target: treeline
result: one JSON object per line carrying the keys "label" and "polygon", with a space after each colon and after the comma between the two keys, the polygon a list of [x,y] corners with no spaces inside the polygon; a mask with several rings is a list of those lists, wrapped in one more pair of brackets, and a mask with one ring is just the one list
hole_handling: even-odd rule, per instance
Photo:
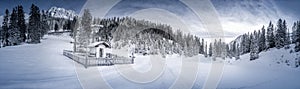
{"label": "treeline", "polygon": [[260,30],[255,30],[254,32],[248,33],[238,36],[238,38],[229,43],[229,50],[231,51],[228,51],[231,56],[231,58],[234,54],[238,60],[239,59],[239,55],[244,55],[242,54],[250,53],[250,60],[254,60],[258,58],[259,58],[259,54],[260,52],[269,50],[271,48],[276,48],[278,49],[283,48],[288,49],[290,48],[290,44],[295,44],[294,50],[295,52],[299,52],[300,50],[300,22],[298,21],[294,23],[292,27],[292,31],[291,31],[287,28],[287,24],[285,20],[279,19],[277,22],[276,27],[271,21],[266,29],[264,25]]}
{"label": "treeline", "polygon": [[[76,16],[71,19],[61,18],[55,17],[51,17],[51,12],[50,14],[47,10],[46,15],[48,18],[47,17],[47,22],[49,26],[50,31],[51,30],[54,30],[54,32],[59,32],[59,30],[62,30],[64,32],[68,31],[73,32],[74,28],[76,24],[77,18],[77,16]],[[71,36],[73,35],[71,34],[70,34]]]}
{"label": "treeline", "polygon": [[[145,55],[162,54],[160,55],[166,56],[164,55],[176,54],[188,56],[192,56],[205,53],[204,46],[205,44],[204,39],[202,39],[196,36],[192,35],[188,33],[186,34],[182,32],[179,30],[174,30],[169,26],[165,24],[161,24],[153,23],[149,21],[141,20],[137,20],[133,18],[127,17],[123,17],[125,18],[120,18],[120,22],[114,26],[118,26],[114,29],[116,30],[112,30],[112,37],[113,47],[118,48],[127,47],[131,48],[133,53],[141,53]],[[113,18],[111,21],[115,21]],[[105,24],[104,27],[106,27]]]}
{"label": "treeline", "polygon": [[33,4],[32,5],[30,9],[29,18],[28,24],[27,22],[26,24],[25,18],[25,14],[23,10],[23,7],[20,5],[14,8],[13,8],[11,14],[10,12],[7,8],[5,11],[5,14],[3,20],[2,26],[2,30],[0,32],[0,41],[1,47],[9,46],[18,45],[24,42],[31,43],[40,43],[41,38],[49,31],[49,26],[47,23],[47,15],[43,12],[45,11],[40,12],[39,7],[38,7]]}
{"label": "treeline", "polygon": [[259,53],[267,50],[274,47],[279,49],[285,47],[286,49],[290,48],[290,44],[295,44],[295,52],[300,52],[300,40],[299,35],[300,25],[297,21],[292,28],[292,33],[287,27],[286,21],[279,19],[275,27],[271,21],[268,27],[263,26],[261,29],[250,33],[250,32],[239,36],[234,40],[227,44],[221,40],[215,40],[214,42],[210,43],[205,42],[204,39],[198,37],[190,34],[189,33],[185,34],[179,30],[174,30],[169,26],[165,24],[153,23],[149,21],[143,20],[137,20],[133,18],[129,17],[117,17],[100,19],[98,18],[93,18],[89,12],[89,10],[85,10],[85,12],[82,18],[78,18],[78,29],[75,33],[78,35],[74,37],[76,37],[79,44],[77,48],[84,48],[89,44],[94,42],[103,41],[109,42],[113,48],[117,49],[126,48],[130,48],[132,53],[138,53],[148,55],[162,54],[163,56],[171,54],[177,54],[191,57],[202,53],[206,57],[210,56],[214,60],[218,57],[223,59],[228,58],[233,58],[239,59],[240,55],[250,53],[250,60],[254,60],[259,58]]}
{"label": "treeline", "polygon": [[[184,33],[179,30],[175,31],[169,26],[165,24],[152,23],[152,22],[144,20],[137,20],[133,18],[129,17],[118,17],[100,19],[98,18],[91,19],[94,18],[90,15],[89,10],[85,10],[83,17],[79,18],[78,25],[78,30],[76,30],[75,35],[76,41],[78,41],[78,45],[76,47],[76,51],[84,50],[83,48],[87,46],[88,44],[99,41],[105,41],[111,43],[112,47],[116,49],[125,48],[123,47],[130,48],[132,53],[138,53],[146,55],[160,54],[164,56],[168,54],[178,54],[188,56],[192,56],[200,54],[205,54],[206,56],[207,47],[204,40],[196,36],[189,34]],[[94,28],[98,26],[100,28]]]}

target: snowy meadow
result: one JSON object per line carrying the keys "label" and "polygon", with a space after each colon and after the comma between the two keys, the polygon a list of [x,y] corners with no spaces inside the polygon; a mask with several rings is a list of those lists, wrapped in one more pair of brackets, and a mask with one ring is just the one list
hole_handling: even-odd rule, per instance
{"label": "snowy meadow", "polygon": [[[114,1],[99,4],[98,1],[89,1],[82,3],[80,10],[74,10],[70,7],[48,6],[44,6],[36,3],[28,5],[21,4],[11,8],[8,7],[0,13],[1,26],[0,31],[0,89],[169,89],[259,89],[299,89],[300,75],[300,21],[286,17],[279,12],[272,1],[234,1],[230,2],[224,1],[217,2],[213,0],[192,1],[158,1],[161,3],[153,3],[157,0],[143,2],[136,0],[129,2],[124,0],[113,4]],[[269,12],[273,15],[264,15]],[[201,11],[207,12],[199,15]]]}

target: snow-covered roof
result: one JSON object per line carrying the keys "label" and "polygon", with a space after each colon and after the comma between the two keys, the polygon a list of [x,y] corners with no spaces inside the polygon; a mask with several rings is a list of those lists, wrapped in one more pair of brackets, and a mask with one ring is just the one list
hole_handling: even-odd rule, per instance
{"label": "snow-covered roof", "polygon": [[100,41],[98,42],[93,43],[87,46],[90,47],[98,47],[100,45],[104,45],[106,47],[110,48],[111,47],[110,44],[104,41]]}

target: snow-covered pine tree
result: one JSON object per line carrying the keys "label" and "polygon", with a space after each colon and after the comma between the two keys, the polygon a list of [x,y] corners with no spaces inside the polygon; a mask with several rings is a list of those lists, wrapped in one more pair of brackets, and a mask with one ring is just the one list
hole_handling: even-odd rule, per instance
{"label": "snow-covered pine tree", "polygon": [[296,43],[294,50],[295,48],[295,52],[299,52],[300,50],[300,24],[298,20],[297,25],[297,27],[295,28],[297,28],[295,32],[295,45]]}
{"label": "snow-covered pine tree", "polygon": [[212,59],[215,60],[218,55],[217,50],[218,46],[217,48],[217,43],[218,43],[216,39],[215,39],[212,49]]}
{"label": "snow-covered pine tree", "polygon": [[227,56],[227,52],[226,43],[225,42],[221,42],[221,58],[225,60],[225,59]]}
{"label": "snow-covered pine tree", "polygon": [[233,58],[234,56],[237,61],[239,58],[239,50],[238,43],[235,41],[233,41],[232,46],[231,50],[232,48],[231,56],[232,54]]}
{"label": "snow-covered pine tree", "polygon": [[261,33],[259,39],[259,48],[260,46],[259,52],[260,52],[266,49],[266,43],[265,30],[264,25],[261,30]]}
{"label": "snow-covered pine tree", "polygon": [[204,40],[203,37],[200,45],[200,54],[204,54]]}
{"label": "snow-covered pine tree", "polygon": [[207,57],[208,56],[207,47],[207,42],[205,42],[204,51],[204,56]]}
{"label": "snow-covered pine tree", "polygon": [[85,8],[84,13],[82,17],[81,24],[80,28],[78,32],[79,32],[78,37],[78,41],[81,46],[86,47],[87,47],[87,46],[90,42],[91,36],[90,38],[91,34],[91,27],[92,17],[89,10],[87,8],[86,10]]}
{"label": "snow-covered pine tree", "polygon": [[8,34],[9,34],[8,39],[8,45],[16,45],[20,44],[22,39],[20,37],[20,33],[17,21],[18,19],[17,11],[16,8],[13,8],[13,10],[11,14],[10,19]]}
{"label": "snow-covered pine tree", "polygon": [[[77,40],[78,36],[78,32],[80,24],[80,20],[79,17],[76,17],[76,22],[72,24],[75,24],[73,26],[73,30],[72,34],[74,41],[73,50],[74,52],[78,52],[78,48],[77,50],[78,46],[77,43],[78,45],[78,38]],[[73,20],[74,20],[74,19],[73,18]]]}
{"label": "snow-covered pine tree", "polygon": [[25,42],[26,38],[26,31],[27,29],[25,21],[25,14],[23,10],[23,6],[22,5],[20,5],[18,6],[17,7],[18,23],[17,21],[20,32],[21,41],[24,42]]}
{"label": "snow-covered pine tree", "polygon": [[250,44],[250,61],[253,60],[255,60],[254,53],[255,55],[254,48],[254,44],[253,40],[254,42],[253,38],[254,40],[253,36],[254,37],[252,33],[250,35],[250,41],[251,39]]}
{"label": "snow-covered pine tree", "polygon": [[273,31],[274,32],[273,24],[270,22],[268,27],[267,30],[267,40],[266,38],[267,44],[266,42],[267,46],[267,49],[275,47],[274,35]]}
{"label": "snow-covered pine tree", "polygon": [[213,47],[212,49],[212,43],[209,44],[209,49],[208,56],[211,57],[212,55],[212,51]]}
{"label": "snow-covered pine tree", "polygon": [[249,53],[250,51],[250,40],[249,33],[247,34],[242,35],[241,44],[241,49],[240,47],[241,51],[241,54]]}
{"label": "snow-covered pine tree", "polygon": [[261,30],[258,30],[257,35],[258,48],[258,51],[261,52],[262,48],[260,45],[261,34]]}
{"label": "snow-covered pine tree", "polygon": [[257,38],[257,34],[255,30],[253,35],[251,32],[250,38],[251,42],[250,47],[250,61],[253,60],[257,59],[258,57],[258,45],[257,40],[256,36]]}
{"label": "snow-covered pine tree", "polygon": [[222,57],[222,50],[223,52],[222,48],[223,50],[222,44],[222,40],[220,38],[219,41],[217,43],[217,48],[216,46],[217,52],[217,57]]}
{"label": "snow-covered pine tree", "polygon": [[47,35],[47,33],[50,29],[50,27],[47,22],[48,18],[45,12],[46,11],[42,11],[41,20],[41,37],[39,38],[42,38],[46,33]]}
{"label": "snow-covered pine tree", "polygon": [[275,41],[275,45],[277,49],[282,48],[284,46],[285,40],[286,39],[285,36],[286,36],[285,32],[286,32],[283,27],[283,22],[280,18],[277,23],[277,29],[275,34],[276,40]]}
{"label": "snow-covered pine tree", "polygon": [[72,19],[70,26],[71,24],[70,28],[71,32],[70,36],[72,36],[73,38],[74,32],[76,30],[76,26],[75,26],[77,22],[77,19],[79,18],[75,17],[74,16],[73,21]]}
{"label": "snow-covered pine tree", "polygon": [[2,41],[3,47],[8,46],[8,35],[9,37],[8,32],[9,26],[8,21],[9,23],[9,18],[10,14],[9,16],[9,11],[7,8],[5,11],[4,19],[3,17],[2,30],[2,38],[3,40]]}
{"label": "snow-covered pine tree", "polygon": [[292,27],[292,38],[291,36],[292,40],[292,43],[296,43],[295,39],[296,41],[296,32],[298,24],[298,20],[296,23],[295,21]]}
{"label": "snow-covered pine tree", "polygon": [[237,44],[235,54],[235,58],[236,60],[240,59],[240,53],[239,48],[239,44]]}
{"label": "snow-covered pine tree", "polygon": [[[200,43],[200,38],[197,37],[197,36],[194,36],[194,39],[193,40],[194,42],[193,43],[194,44],[194,52],[193,55],[197,55],[200,54],[200,52],[201,50],[198,49],[201,49],[200,46],[202,44]],[[204,54],[204,51],[203,51],[203,54]],[[204,45],[203,46],[204,47]],[[198,42],[197,42],[198,41]],[[204,49],[203,50],[204,50]]]}
{"label": "snow-covered pine tree", "polygon": [[289,35],[288,30],[286,20],[284,20],[283,19],[282,28],[284,32],[284,45],[285,45],[289,44],[288,33]]}
{"label": "snow-covered pine tree", "polygon": [[226,51],[226,57],[231,59],[232,58],[229,46],[229,44],[226,44],[226,49],[225,47]]}
{"label": "snow-covered pine tree", "polygon": [[287,29],[287,24],[285,20],[284,20],[282,24],[283,25],[283,29],[285,33],[284,39],[285,37],[284,42],[285,48],[288,49],[289,48],[290,40],[290,35],[288,27]]}
{"label": "snow-covered pine tree", "polygon": [[30,11],[29,23],[28,30],[28,43],[40,43],[40,36],[41,38],[40,34],[41,36],[40,31],[40,21],[41,23],[40,18],[40,14],[39,7],[38,7],[33,4],[32,5]]}

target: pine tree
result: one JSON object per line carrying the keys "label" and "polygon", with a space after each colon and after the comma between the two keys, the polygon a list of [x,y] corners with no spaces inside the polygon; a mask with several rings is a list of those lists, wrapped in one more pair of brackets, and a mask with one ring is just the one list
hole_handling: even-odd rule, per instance
{"label": "pine tree", "polygon": [[50,29],[50,27],[47,22],[48,17],[47,16],[45,12],[43,11],[42,10],[41,21],[41,29],[40,27],[41,31],[40,30],[41,33],[40,38],[42,38],[46,33],[47,35],[47,33]]}
{"label": "pine tree", "polygon": [[226,51],[226,57],[231,59],[232,58],[231,54],[230,50],[231,51],[229,47],[229,44],[226,44],[226,49],[225,47]]}
{"label": "pine tree", "polygon": [[251,32],[250,38],[251,42],[250,47],[250,61],[253,60],[257,59],[259,57],[258,54],[258,48],[257,37],[258,37],[256,32],[255,30],[253,35]]}
{"label": "pine tree", "polygon": [[241,45],[240,50],[241,48],[241,54],[249,53],[250,51],[250,40],[249,33],[247,34],[242,35],[241,41]]}
{"label": "pine tree", "polygon": [[299,52],[300,50],[300,23],[298,22],[297,21],[297,25],[294,35],[295,33],[295,49],[294,47],[295,51],[295,52]]}
{"label": "pine tree", "polygon": [[203,37],[200,45],[200,54],[204,54],[204,40]]}
{"label": "pine tree", "polygon": [[274,33],[272,32],[274,32],[273,28],[274,30],[273,25],[270,21],[268,28],[267,29],[267,49],[275,47],[274,37]]}
{"label": "pine tree", "polygon": [[28,43],[40,43],[41,32],[40,23],[41,23],[40,18],[41,17],[40,14],[39,8],[33,4],[32,3],[30,14],[29,20],[28,33]]}
{"label": "pine tree", "polygon": [[265,30],[264,25],[261,30],[260,36],[259,39],[259,48],[260,46],[259,52],[260,52],[266,49],[266,41],[265,34]]}
{"label": "pine tree", "polygon": [[207,57],[208,56],[207,49],[207,42],[205,42],[204,51],[204,56]]}
{"label": "pine tree", "polygon": [[236,60],[240,59],[240,53],[239,48],[239,44],[237,44],[235,51],[235,58]]}
{"label": "pine tree", "polygon": [[221,58],[225,60],[225,59],[227,56],[227,52],[226,43],[225,42],[221,42]]}
{"label": "pine tree", "polygon": [[8,32],[9,36],[8,37],[8,45],[17,45],[21,43],[20,33],[17,21],[18,17],[16,8],[13,8],[13,10],[10,17],[10,20]]}
{"label": "pine tree", "polygon": [[217,54],[218,50],[217,43],[218,43],[216,39],[215,39],[212,49],[212,59],[215,60],[215,59],[218,55],[218,52]]}
{"label": "pine tree", "polygon": [[211,57],[212,55],[212,43],[209,44],[209,49],[208,56]]}
{"label": "pine tree", "polygon": [[24,42],[25,42],[26,38],[26,30],[27,30],[25,21],[25,17],[23,9],[23,8],[21,5],[17,7],[18,13],[17,11],[18,17],[18,25],[20,32],[21,41]]}
{"label": "pine tree", "polygon": [[259,31],[258,29],[257,37],[255,38],[257,38],[258,46],[258,52],[261,52],[262,51],[262,47],[260,45],[261,33],[260,29]]}
{"label": "pine tree", "polygon": [[296,41],[296,34],[298,23],[299,22],[294,22],[293,26],[292,27],[292,35],[291,39],[292,37],[292,42],[290,43],[296,43],[295,39]]}
{"label": "pine tree", "polygon": [[3,47],[8,46],[8,36],[9,36],[8,32],[9,26],[8,21],[9,23],[9,18],[10,14],[9,16],[9,11],[7,8],[5,11],[4,19],[3,17],[2,30],[3,30],[2,34],[2,38],[3,40],[2,41]]}
{"label": "pine tree", "polygon": [[71,32],[70,36],[73,36],[74,34],[75,29],[76,31],[76,26],[75,26],[77,22],[77,17],[74,17],[70,24],[70,28]]}
{"label": "pine tree", "polygon": [[87,8],[86,10],[85,8],[84,13],[82,17],[81,24],[80,28],[78,32],[79,32],[78,37],[79,35],[78,42],[79,42],[81,46],[86,47],[87,47],[87,46],[90,42],[91,31],[91,27],[92,17],[89,10]]}
{"label": "pine tree", "polygon": [[284,45],[285,45],[289,44],[290,38],[289,40],[289,35],[286,21],[284,20],[282,24],[282,27],[284,34],[283,38],[284,36]]}
{"label": "pine tree", "polygon": [[275,35],[276,33],[275,37],[276,35],[275,45],[277,49],[282,48],[284,46],[285,40],[286,39],[285,36],[286,36],[285,32],[286,32],[283,27],[283,23],[281,19],[279,19],[277,23],[277,29]]}
{"label": "pine tree", "polygon": [[[72,24],[74,24],[73,27],[73,33],[72,33],[74,41],[73,50],[74,52],[78,52],[77,47],[78,42],[77,42],[79,37],[78,36],[78,30],[80,30],[79,26],[80,28],[80,22],[79,17],[76,17],[76,21]],[[73,18],[73,20],[74,20],[74,19]]]}
{"label": "pine tree", "polygon": [[233,41],[232,46],[232,56],[234,56],[237,60],[236,56],[237,54],[236,50],[237,51],[236,45],[236,41]]}

